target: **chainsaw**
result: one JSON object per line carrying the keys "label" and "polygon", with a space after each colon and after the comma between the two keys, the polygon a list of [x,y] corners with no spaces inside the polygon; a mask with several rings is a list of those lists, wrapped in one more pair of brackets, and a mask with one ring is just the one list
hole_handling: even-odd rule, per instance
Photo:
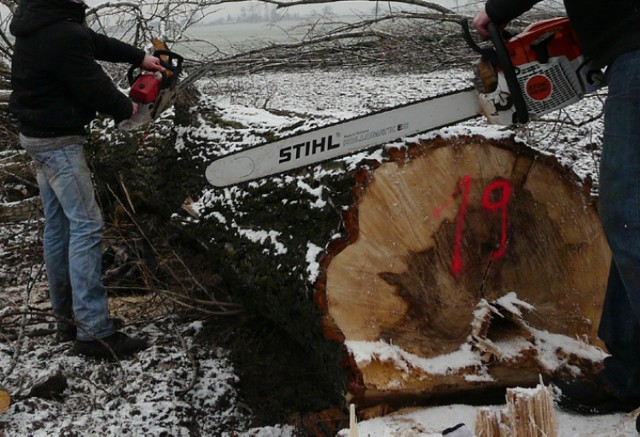
{"label": "chainsaw", "polygon": [[502,125],[523,124],[578,101],[604,84],[603,74],[582,54],[576,35],[567,18],[555,18],[534,23],[508,40],[493,22],[488,25],[491,47],[483,48],[473,40],[466,18],[462,21],[463,35],[468,45],[481,56],[474,68],[474,87],[418,101],[343,121],[232,153],[213,161],[206,169],[206,178],[213,186],[222,187],[249,181],[319,163],[402,138],[451,125],[483,115],[489,123]]}
{"label": "chainsaw", "polygon": [[146,72],[138,71],[140,67],[134,66],[130,67],[127,73],[128,82],[130,86],[129,95],[130,99],[138,105],[136,113],[130,118],[119,123],[118,128],[124,130],[132,130],[145,125],[156,119],[162,113],[172,105],[177,94],[184,86],[178,87],[178,80],[182,69],[183,57],[169,50],[164,42],[157,39],[152,39],[154,50],[153,55],[160,59],[160,63],[166,70],[162,72]]}

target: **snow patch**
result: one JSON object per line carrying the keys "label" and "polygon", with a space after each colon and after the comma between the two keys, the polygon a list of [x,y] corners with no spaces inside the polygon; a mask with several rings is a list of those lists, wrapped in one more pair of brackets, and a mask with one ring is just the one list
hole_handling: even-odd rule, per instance
{"label": "snow patch", "polygon": [[317,259],[319,255],[324,249],[308,241],[307,246],[307,253],[306,257],[308,278],[308,282],[314,283],[317,279],[319,275],[320,269],[320,265]]}
{"label": "snow patch", "polygon": [[238,229],[237,231],[239,235],[246,238],[255,243],[259,243],[263,246],[268,239],[274,249],[275,254],[281,255],[287,253],[287,248],[281,243],[277,239],[281,234],[281,232],[273,231],[256,230],[244,229]]}
{"label": "snow patch", "polygon": [[479,356],[472,350],[470,345],[464,344],[457,351],[432,358],[424,358],[408,352],[397,346],[385,342],[381,340],[375,341],[365,341],[347,340],[345,345],[356,361],[359,366],[365,366],[373,361],[385,362],[391,363],[398,368],[405,371],[409,370],[413,368],[422,370],[431,374],[437,374],[444,375],[451,374],[463,368],[477,366],[480,362]]}

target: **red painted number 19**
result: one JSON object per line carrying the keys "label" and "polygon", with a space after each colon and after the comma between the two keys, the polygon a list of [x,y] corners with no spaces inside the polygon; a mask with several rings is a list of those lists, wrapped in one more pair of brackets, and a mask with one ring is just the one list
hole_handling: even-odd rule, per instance
{"label": "red painted number 19", "polygon": [[[499,212],[501,215],[501,228],[500,243],[498,249],[490,254],[491,260],[497,260],[505,255],[507,244],[508,205],[512,192],[512,185],[510,181],[506,180],[497,180],[487,186],[482,195],[482,206],[485,211],[490,212]],[[453,255],[452,274],[457,275],[462,269],[462,240],[464,224],[464,220],[467,210],[472,181],[469,176],[464,176],[459,183],[456,192],[462,194],[462,199],[460,208],[457,219],[453,251]],[[500,198],[497,200],[493,200],[496,196],[492,193],[500,191]]]}

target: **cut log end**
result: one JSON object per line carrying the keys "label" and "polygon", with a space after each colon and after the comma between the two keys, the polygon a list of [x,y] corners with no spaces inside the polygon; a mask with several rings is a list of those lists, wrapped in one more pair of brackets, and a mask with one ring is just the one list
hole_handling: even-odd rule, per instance
{"label": "cut log end", "polygon": [[[348,237],[330,246],[324,276],[318,287],[325,314],[325,329],[330,337],[342,339],[353,360],[352,394],[363,403],[369,394],[412,395],[438,392],[443,385],[449,393],[485,385],[529,383],[536,372],[561,371],[547,366],[545,353],[578,355],[602,357],[588,345],[596,343],[596,330],[610,256],[589,191],[571,171],[513,141],[496,141],[479,138],[461,138],[454,140],[441,139],[392,153],[389,159],[358,178],[357,199],[345,218]],[[588,368],[592,363],[588,357],[579,363]],[[556,334],[563,334],[563,340],[553,345]]]}

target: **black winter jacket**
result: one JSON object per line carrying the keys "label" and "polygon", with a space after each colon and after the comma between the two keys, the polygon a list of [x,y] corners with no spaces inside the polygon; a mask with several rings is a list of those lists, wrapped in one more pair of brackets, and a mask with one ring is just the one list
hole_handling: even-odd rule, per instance
{"label": "black winter jacket", "polygon": [[140,65],[144,58],[144,51],[109,37],[95,33],[85,25],[85,5],[69,0],[22,0],[10,25],[10,31],[16,38],[11,77],[13,91],[10,100],[9,110],[19,118],[21,133],[35,137],[52,137],[83,133],[87,124],[100,112],[112,116],[117,122],[130,117],[132,113],[132,103],[126,95],[120,92],[96,61],[123,62]]}
{"label": "black winter jacket", "polygon": [[[640,48],[640,0],[564,0],[565,8],[580,41],[583,51],[600,67],[608,65],[618,56],[629,51]],[[488,0],[486,4],[486,12],[493,21],[500,24],[505,24],[531,8],[541,0]]]}

